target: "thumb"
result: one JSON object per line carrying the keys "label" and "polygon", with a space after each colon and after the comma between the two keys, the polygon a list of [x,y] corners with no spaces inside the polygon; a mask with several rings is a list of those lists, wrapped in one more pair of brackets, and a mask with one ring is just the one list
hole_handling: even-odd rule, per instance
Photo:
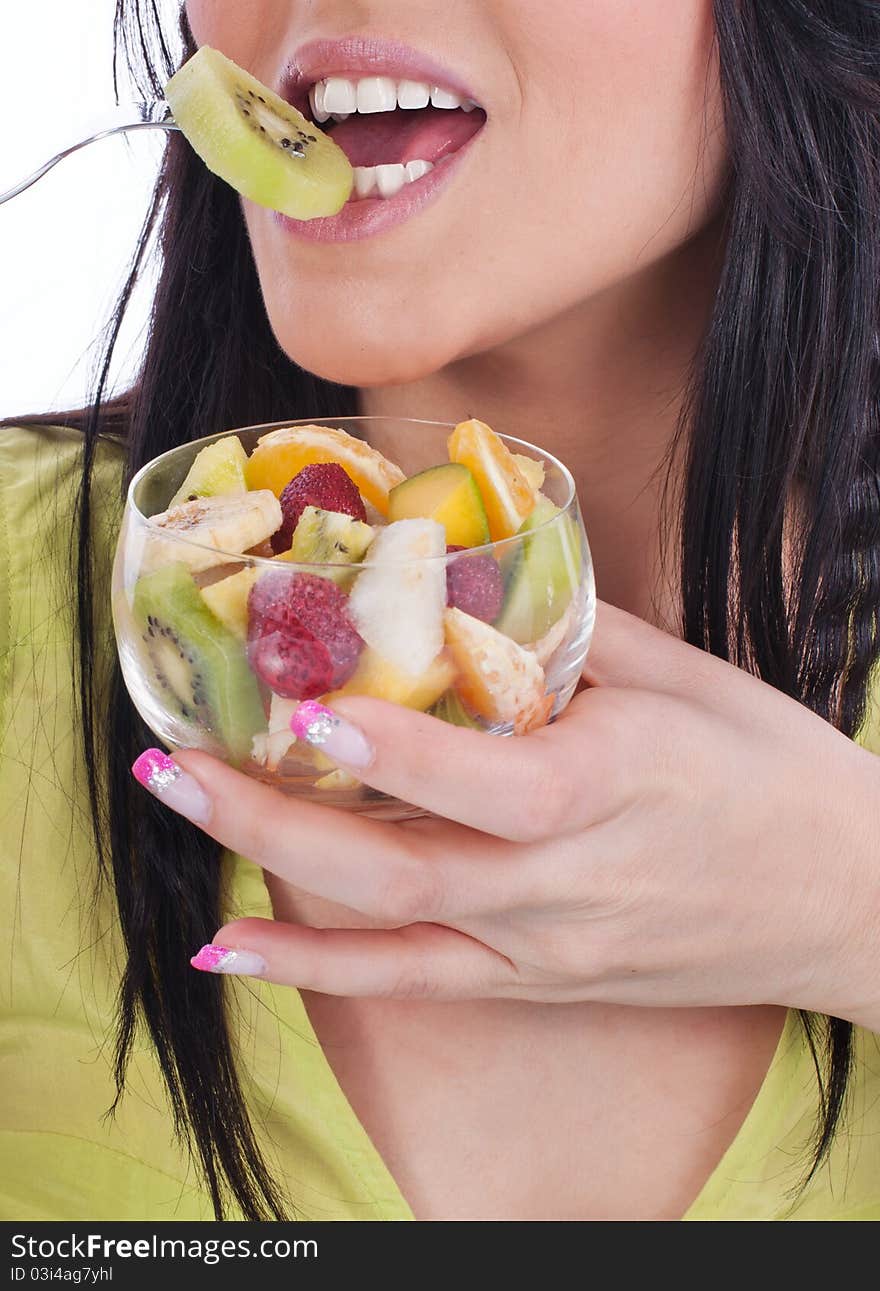
{"label": "thumb", "polygon": [[605,601],[598,600],[596,621],[589,652],[581,674],[589,686],[630,687],[692,696],[718,682],[718,669],[725,664],[675,636]]}

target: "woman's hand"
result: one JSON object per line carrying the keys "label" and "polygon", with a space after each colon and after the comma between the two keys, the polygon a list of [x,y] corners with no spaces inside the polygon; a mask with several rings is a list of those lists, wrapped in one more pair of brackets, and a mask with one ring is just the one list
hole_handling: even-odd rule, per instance
{"label": "woman's hand", "polygon": [[258,971],[273,981],[333,994],[447,998],[507,997],[556,1002],[585,1000],[663,1006],[782,1004],[831,1013],[880,1030],[880,977],[876,952],[880,907],[880,771],[874,758],[799,704],[752,677],[601,601],[583,690],[556,723],[522,738],[500,739],[369,699],[345,699],[325,750],[372,786],[438,814],[394,825],[287,798],[197,751],[176,756],[193,804],[201,787],[203,826],[214,838],[300,889],[353,909],[383,927],[326,929],[248,918],[220,928],[214,944],[252,953],[218,959],[221,971]]}

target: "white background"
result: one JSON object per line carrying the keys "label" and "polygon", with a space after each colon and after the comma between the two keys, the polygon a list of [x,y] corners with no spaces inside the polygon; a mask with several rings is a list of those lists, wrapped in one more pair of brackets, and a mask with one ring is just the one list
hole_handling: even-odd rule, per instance
{"label": "white background", "polygon": [[[149,202],[164,134],[153,131],[101,141],[65,160],[30,190],[0,207],[0,417],[84,404],[94,359],[88,352],[103,327],[124,276]],[[112,28],[115,0],[38,0],[26,5],[0,0],[0,82],[7,111],[0,118],[0,192],[12,186],[115,109],[112,82]],[[119,345],[124,359],[115,379],[120,386],[136,364],[150,290],[148,277],[139,293],[133,320]],[[164,0],[173,27],[179,0]]]}

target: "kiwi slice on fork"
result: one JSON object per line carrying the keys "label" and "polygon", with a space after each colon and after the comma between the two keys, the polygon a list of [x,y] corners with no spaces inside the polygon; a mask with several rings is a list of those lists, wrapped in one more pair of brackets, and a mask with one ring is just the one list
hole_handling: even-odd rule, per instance
{"label": "kiwi slice on fork", "polygon": [[301,221],[336,214],[346,203],[353,186],[353,170],[344,152],[332,140],[292,106],[214,48],[204,46],[182,66],[165,87],[165,96],[177,125],[208,168],[248,199]]}

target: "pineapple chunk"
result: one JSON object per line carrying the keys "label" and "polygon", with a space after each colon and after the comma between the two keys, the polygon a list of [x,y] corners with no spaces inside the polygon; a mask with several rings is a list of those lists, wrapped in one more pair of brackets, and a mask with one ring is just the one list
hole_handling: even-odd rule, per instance
{"label": "pineapple chunk", "polygon": [[379,698],[413,709],[424,711],[431,707],[455,681],[456,669],[445,651],[441,652],[423,673],[417,676],[405,672],[367,646],[362,653],[355,672],[342,688],[325,696],[322,701],[332,707],[334,700],[339,697],[361,695]]}
{"label": "pineapple chunk", "polygon": [[248,618],[247,608],[249,593],[261,571],[255,567],[244,567],[234,574],[201,589],[201,594],[216,617],[238,638],[243,642],[247,640]]}

